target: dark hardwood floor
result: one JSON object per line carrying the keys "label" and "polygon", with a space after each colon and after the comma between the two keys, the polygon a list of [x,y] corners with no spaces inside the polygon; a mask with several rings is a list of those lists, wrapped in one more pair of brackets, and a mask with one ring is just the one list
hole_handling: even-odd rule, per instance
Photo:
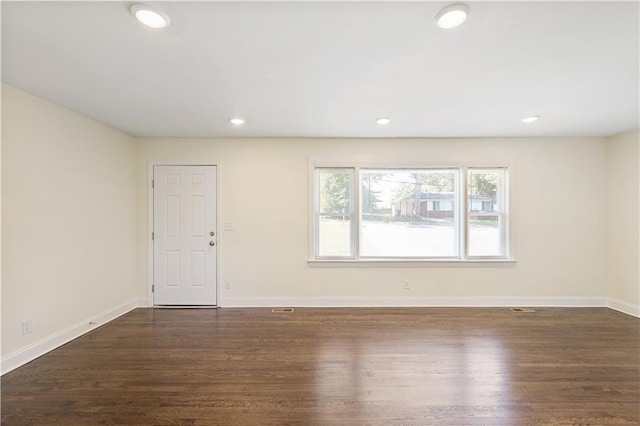
{"label": "dark hardwood floor", "polygon": [[533,313],[514,313],[505,308],[336,308],[326,309],[296,308],[293,313],[272,313],[270,309],[138,309],[2,377],[2,425],[90,425],[107,424],[174,425],[480,425],[640,425],[640,320],[605,308],[542,308]]}

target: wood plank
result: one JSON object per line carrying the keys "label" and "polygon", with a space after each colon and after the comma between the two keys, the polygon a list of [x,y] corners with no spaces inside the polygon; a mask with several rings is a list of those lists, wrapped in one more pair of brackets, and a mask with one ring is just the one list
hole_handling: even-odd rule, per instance
{"label": "wood plank", "polygon": [[567,424],[640,425],[640,320],[605,308],[540,308],[534,313],[515,313],[503,308],[296,308],[293,313],[272,313],[270,309],[138,309],[2,377],[2,425],[47,424],[82,425],[107,424],[264,425],[376,425],[546,425]]}

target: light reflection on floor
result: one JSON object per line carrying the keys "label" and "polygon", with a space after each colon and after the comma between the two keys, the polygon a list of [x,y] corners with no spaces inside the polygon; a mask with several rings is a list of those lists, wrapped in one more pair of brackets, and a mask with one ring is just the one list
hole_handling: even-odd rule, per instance
{"label": "light reflection on floor", "polygon": [[[417,336],[413,338],[395,338],[391,336],[363,336],[359,338],[329,338],[321,341],[316,370],[316,389],[320,410],[318,422],[335,422],[343,411],[348,412],[349,418],[367,418],[367,413],[403,410],[407,419],[445,419],[454,409],[459,416],[462,406],[474,411],[470,415],[481,418],[484,410],[490,416],[495,414],[495,406],[508,406],[510,396],[508,363],[504,349],[499,339],[486,336],[459,336],[459,342],[444,345],[436,336]],[[502,412],[501,420],[508,423],[510,418],[508,412]],[[416,405],[416,401],[423,401],[424,405]]]}

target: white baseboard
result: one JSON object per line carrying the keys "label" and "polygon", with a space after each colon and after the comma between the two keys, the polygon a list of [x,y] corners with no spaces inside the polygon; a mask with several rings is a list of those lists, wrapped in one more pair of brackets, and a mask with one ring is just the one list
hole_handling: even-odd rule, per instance
{"label": "white baseboard", "polygon": [[607,300],[607,306],[612,309],[632,316],[640,318],[640,306],[625,302],[618,299],[608,297]]}
{"label": "white baseboard", "polygon": [[224,308],[239,307],[273,307],[277,306],[300,307],[509,307],[513,306],[550,307],[606,307],[605,298],[601,297],[303,297],[289,298],[285,297],[241,298],[225,297],[221,302],[220,306]]}
{"label": "white baseboard", "polygon": [[51,351],[92,330],[105,324],[134,309],[138,306],[138,299],[134,299],[109,309],[98,315],[94,316],[65,329],[53,334],[19,350],[7,355],[1,359],[1,373],[2,375],[19,367]]}

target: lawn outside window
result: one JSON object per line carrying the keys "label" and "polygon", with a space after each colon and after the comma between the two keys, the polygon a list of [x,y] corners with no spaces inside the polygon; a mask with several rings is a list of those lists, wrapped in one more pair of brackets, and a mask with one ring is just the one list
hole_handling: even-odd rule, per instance
{"label": "lawn outside window", "polygon": [[402,262],[473,262],[510,261],[508,191],[508,167],[417,167],[342,165],[312,166],[312,220],[310,261],[377,262],[381,261]]}

